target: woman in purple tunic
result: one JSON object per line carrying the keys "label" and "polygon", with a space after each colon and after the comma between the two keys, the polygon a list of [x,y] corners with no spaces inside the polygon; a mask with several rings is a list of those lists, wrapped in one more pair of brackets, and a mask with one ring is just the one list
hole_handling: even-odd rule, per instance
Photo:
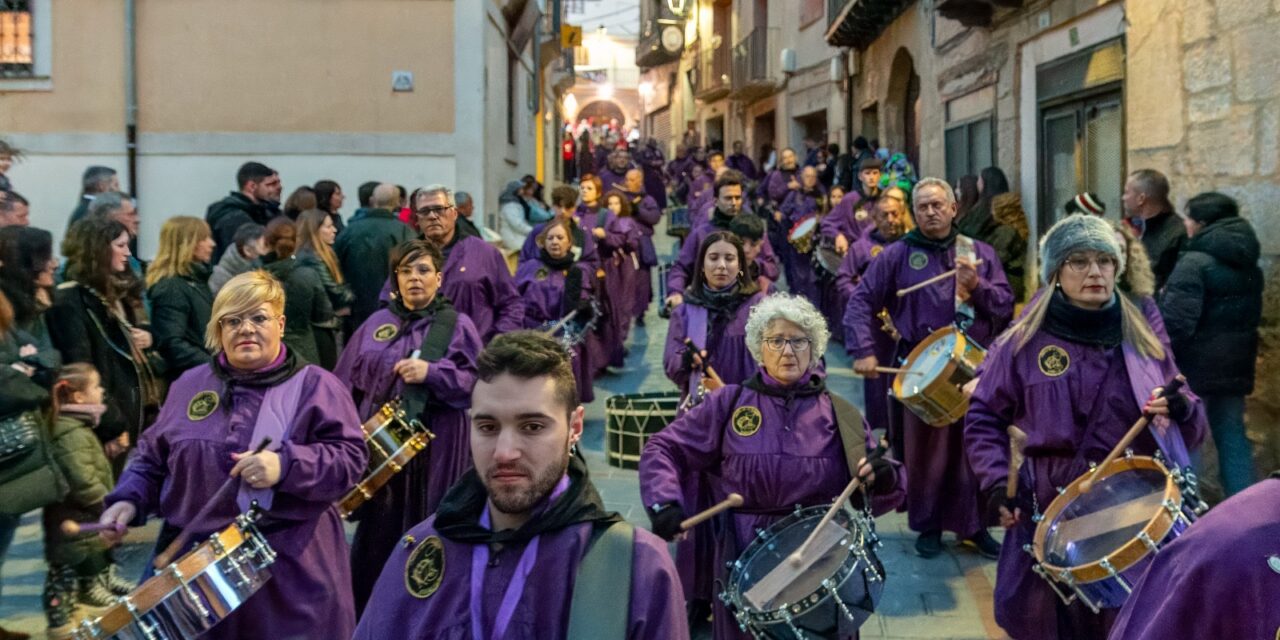
{"label": "woman in purple tunic", "polygon": [[[255,500],[263,510],[258,526],[277,555],[266,585],[201,638],[312,638],[320,629],[328,637],[349,637],[356,626],[346,542],[335,502],[357,483],[368,459],[349,390],[333,375],[316,366],[303,364],[282,344],[284,293],[280,283],[263,271],[253,271],[231,278],[214,301],[206,342],[214,354],[213,362],[188,370],[173,385],[156,423],[144,433],[115,490],[107,496],[101,522],[140,526],[153,514],[165,519],[156,548],[163,549],[184,530],[191,534],[186,551],[227,526]],[[208,504],[228,476],[239,479],[237,498]],[[250,453],[264,437],[272,437],[270,447],[259,453]],[[111,541],[120,536],[104,534]]]}
{"label": "woman in purple tunic", "polygon": [[[791,513],[795,507],[828,504],[852,479],[846,452],[858,446],[845,441],[840,432],[852,428],[868,451],[874,443],[866,424],[839,425],[833,398],[826,389],[825,376],[818,366],[830,336],[820,313],[806,299],[780,294],[767,297],[752,309],[746,325],[746,344],[762,367],[742,385],[727,385],[654,436],[646,443],[639,466],[641,495],[650,512],[654,533],[670,540],[681,533],[680,522],[697,508],[685,501],[689,482],[703,472],[718,473],[713,489],[713,501],[720,501],[733,491],[745,497],[745,504],[712,522],[715,554],[697,559],[722,582],[727,578],[726,564],[739,556],[760,530]],[[864,458],[855,465],[870,485],[872,512],[881,513],[894,508],[903,500],[905,480],[897,463],[878,457],[868,464]],[[717,598],[713,615],[716,639],[744,638],[729,612]],[[853,501],[865,499],[860,493]]]}
{"label": "woman in purple tunic", "polygon": [[517,287],[525,306],[524,316],[525,328],[544,328],[553,327],[571,312],[575,312],[574,318],[556,336],[579,335],[571,355],[581,403],[589,403],[594,399],[592,367],[588,361],[591,342],[580,335],[595,312],[591,303],[596,287],[593,267],[574,261],[573,240],[570,223],[557,219],[547,223],[536,239],[541,251],[537,259],[522,261],[516,273]]}
{"label": "woman in purple tunic", "polygon": [[[1189,462],[1187,450],[1200,444],[1206,427],[1203,403],[1188,391],[1152,400],[1157,389],[1178,374],[1171,352],[1154,329],[1138,303],[1116,290],[1116,275],[1125,272],[1125,255],[1111,226],[1101,218],[1073,214],[1052,227],[1041,244],[1042,278],[1047,286],[1012,327],[993,345],[982,366],[982,374],[972,398],[964,432],[968,459],[983,493],[988,521],[998,519],[1007,529],[1000,555],[995,590],[995,620],[1015,639],[1104,639],[1116,615],[1114,608],[1095,615],[1082,604],[1064,605],[1045,581],[1032,572],[1032,557],[1022,549],[1034,536],[1037,517],[1057,495],[1057,488],[1067,486],[1088,470],[1088,462],[1100,462],[1144,411],[1156,415],[1152,426],[1130,445],[1136,455],[1151,455],[1160,449],[1171,463],[1184,467]],[[1026,432],[1025,461],[1019,473],[1018,496],[1008,505],[1004,499],[1010,473],[1007,425],[1016,424]]]}
{"label": "woman in purple tunic", "polygon": [[[611,192],[612,199],[606,199],[603,193],[596,190],[599,180],[593,176],[582,181],[581,190],[582,202],[579,207],[579,218],[584,228],[589,229],[597,242],[598,268],[597,275],[601,277],[604,314],[599,333],[604,347],[598,364],[601,371],[607,366],[622,367],[625,362],[625,343],[634,311],[634,291],[638,268],[637,252],[641,235],[638,225],[630,217],[629,202],[618,192]],[[614,202],[612,208],[607,207],[610,201]]]}
{"label": "woman in purple tunic", "polygon": [[[811,253],[816,247],[820,237],[816,224],[828,211],[826,195],[819,181],[816,167],[805,167],[800,174],[801,184],[799,188],[788,193],[780,207],[786,218],[785,223],[789,230],[802,221],[810,217],[815,217],[815,227],[810,239]],[[819,301],[815,272],[810,253],[802,253],[791,244],[792,259],[784,262],[789,290],[794,294],[802,295],[817,305]]]}
{"label": "woman in purple tunic", "polygon": [[357,609],[362,610],[385,561],[402,533],[433,514],[446,490],[471,464],[467,438],[469,423],[466,413],[475,379],[475,358],[482,347],[480,336],[468,316],[458,312],[440,291],[443,281],[441,269],[445,259],[435,244],[425,240],[412,240],[396,246],[390,256],[391,303],[370,316],[351,337],[333,373],[350,388],[362,420],[371,417],[388,401],[399,397],[408,417],[419,419],[436,436],[427,449],[418,454],[371,499],[350,516],[359,522],[353,541],[352,561]]}

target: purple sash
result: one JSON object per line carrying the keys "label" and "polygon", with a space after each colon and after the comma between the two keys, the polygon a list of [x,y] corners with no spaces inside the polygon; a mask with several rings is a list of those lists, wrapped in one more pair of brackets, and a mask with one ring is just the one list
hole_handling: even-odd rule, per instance
{"label": "purple sash", "polygon": [[[699,353],[706,348],[706,340],[708,313],[706,308],[698,305],[690,304],[684,306],[686,311],[686,336],[691,340],[693,348]],[[702,369],[692,371],[690,377],[688,395],[696,394],[702,378]]]}
{"label": "purple sash", "polygon": [[[272,441],[267,450],[279,451],[285,439],[291,431],[299,409],[299,401],[304,391],[307,367],[304,367],[284,382],[268,389],[261,404],[250,442],[255,447],[266,437],[270,437]],[[247,511],[252,501],[256,500],[262,510],[270,510],[275,492],[274,488],[256,489],[241,481],[237,495],[237,503],[241,511]],[[286,469],[281,469],[282,475]]]}
{"label": "purple sash", "polygon": [[[1139,407],[1145,406],[1149,399],[1152,390],[1168,383],[1160,363],[1139,354],[1132,345],[1126,342],[1122,346],[1126,366],[1126,370],[1134,397]],[[1148,428],[1167,460],[1179,467],[1187,467],[1190,463],[1190,457],[1179,428],[1166,416],[1161,415],[1152,419]],[[1165,434],[1161,435],[1160,430],[1165,429]]]}

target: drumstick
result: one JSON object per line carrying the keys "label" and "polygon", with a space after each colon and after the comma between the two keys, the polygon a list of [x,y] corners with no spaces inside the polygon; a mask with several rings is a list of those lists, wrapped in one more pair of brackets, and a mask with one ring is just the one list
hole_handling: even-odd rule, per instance
{"label": "drumstick", "polygon": [[117,523],[77,522],[69,519],[62,522],[59,528],[64,535],[73,536],[83,533],[90,533],[102,531],[113,531],[118,535],[123,535],[127,528],[125,524]]}
{"label": "drumstick", "polygon": [[[703,379],[703,386],[709,391],[713,391],[723,387],[724,383],[713,368],[709,364],[704,367],[705,372]],[[706,384],[710,382],[713,384]]]}
{"label": "drumstick", "polygon": [[[233,489],[237,488],[241,480],[241,477],[228,477],[199,511],[179,533],[177,537],[159,554],[154,558],[153,565],[157,569],[168,565],[173,556],[185,546],[191,535],[191,528],[207,518],[208,514],[220,503],[224,501]],[[264,437],[252,453],[257,454],[263,451],[272,441],[270,437]]]}
{"label": "drumstick", "polygon": [[913,371],[908,369],[878,366],[874,369],[880,373],[893,374],[922,375],[922,372],[918,371]]}
{"label": "drumstick", "polygon": [[[1154,415],[1149,413],[1144,413],[1110,452],[1102,463],[1098,465],[1080,485],[1081,494],[1089,492],[1099,473],[1119,456],[1124,449],[1145,429]],[[1173,393],[1177,393],[1184,383],[1183,379],[1176,378],[1163,387],[1157,397],[1167,397]]]}
{"label": "drumstick", "polygon": [[1025,460],[1024,449],[1028,435],[1016,425],[1011,425],[1006,429],[1010,439],[1010,462],[1009,475],[1005,498],[1012,500],[1016,497],[1019,480],[1019,472]]}
{"label": "drumstick", "polygon": [[[907,294],[944,280],[956,274],[959,269],[952,269],[939,274],[926,280],[897,291],[897,296],[902,297]],[[978,266],[984,261],[980,259],[973,262],[973,266]]]}
{"label": "drumstick", "polygon": [[788,561],[794,566],[800,566],[807,549],[817,536],[818,532],[824,529],[831,521],[837,512],[852,495],[862,483],[861,477],[854,477],[824,515],[817,526],[813,529],[798,550],[789,557]]}
{"label": "drumstick", "polygon": [[730,493],[726,499],[718,503],[710,508],[696,514],[684,520],[680,524],[681,530],[688,530],[722,512],[732,508],[737,508],[744,504],[744,499],[740,494],[734,493]]}
{"label": "drumstick", "polygon": [[552,337],[563,327],[575,317],[577,313],[577,309],[574,309],[544,333],[547,337]]}

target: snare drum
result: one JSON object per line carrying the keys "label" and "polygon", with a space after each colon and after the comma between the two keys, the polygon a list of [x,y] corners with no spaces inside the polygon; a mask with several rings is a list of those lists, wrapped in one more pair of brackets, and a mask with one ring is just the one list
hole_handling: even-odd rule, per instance
{"label": "snare drum", "polygon": [[794,224],[788,235],[788,240],[796,249],[800,253],[809,254],[813,247],[813,240],[818,224],[818,218],[811,214],[803,218]]}
{"label": "snare drum", "polygon": [[829,504],[796,510],[760,533],[731,566],[726,589],[719,595],[742,630],[757,638],[831,638],[851,635],[869,618],[880,600],[884,584],[884,570],[874,551],[878,543],[872,518],[846,508],[838,510],[825,532],[816,537],[800,567],[792,567],[788,557],[798,550],[827,512]]}
{"label": "snare drum", "polygon": [[833,245],[826,243],[821,243],[812,254],[812,260],[816,273],[821,280],[826,281],[833,281],[837,278],[841,265],[843,261],[843,257],[836,251]]}
{"label": "snare drum", "polygon": [[197,637],[212,628],[259,590],[271,576],[269,568],[277,556],[254,524],[259,514],[253,509],[237,517],[232,525],[217,533],[145,582],[95,620],[85,620],[72,633],[74,640],[184,640]]}
{"label": "snare drum", "polygon": [[1183,498],[1173,474],[1157,458],[1136,456],[1127,453],[1101,469],[1089,492],[1083,494],[1079,486],[1093,473],[1086,473],[1060,492],[1045,512],[1036,529],[1033,545],[1027,551],[1035,557],[1034,572],[1047,580],[1061,598],[1068,604],[1077,598],[1093,611],[1121,606],[1155,554],[1169,542],[1183,533],[1195,518],[1192,508]]}
{"label": "snare drum", "polygon": [[435,436],[416,419],[407,420],[399,400],[395,399],[383,405],[371,418],[361,425],[369,455],[369,461],[365,477],[339,501],[338,506],[341,517],[346,518],[362,504],[367,501],[410,461],[418,453],[424,449]]}
{"label": "snare drum", "polygon": [[892,394],[923,421],[934,427],[945,427],[961,419],[967,411],[969,402],[960,388],[976,377],[976,370],[986,356],[987,351],[955,327],[947,327],[934,332],[915,347],[909,354],[901,372],[896,374],[892,387]]}

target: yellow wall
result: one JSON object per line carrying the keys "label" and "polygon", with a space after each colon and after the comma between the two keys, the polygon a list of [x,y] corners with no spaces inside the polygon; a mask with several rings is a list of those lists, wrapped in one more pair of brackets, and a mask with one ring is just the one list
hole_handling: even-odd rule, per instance
{"label": "yellow wall", "polygon": [[123,132],[124,118],[123,55],[123,0],[59,0],[53,3],[53,91],[7,92],[0,85],[0,131],[11,133],[72,132]]}
{"label": "yellow wall", "polygon": [[[454,126],[454,82],[453,1],[443,0],[347,0],[320,2],[313,0],[142,0],[139,12],[139,57],[140,129],[152,132],[219,131],[286,133],[303,131],[450,132]],[[391,93],[392,70],[413,71],[416,89],[410,93]]]}

